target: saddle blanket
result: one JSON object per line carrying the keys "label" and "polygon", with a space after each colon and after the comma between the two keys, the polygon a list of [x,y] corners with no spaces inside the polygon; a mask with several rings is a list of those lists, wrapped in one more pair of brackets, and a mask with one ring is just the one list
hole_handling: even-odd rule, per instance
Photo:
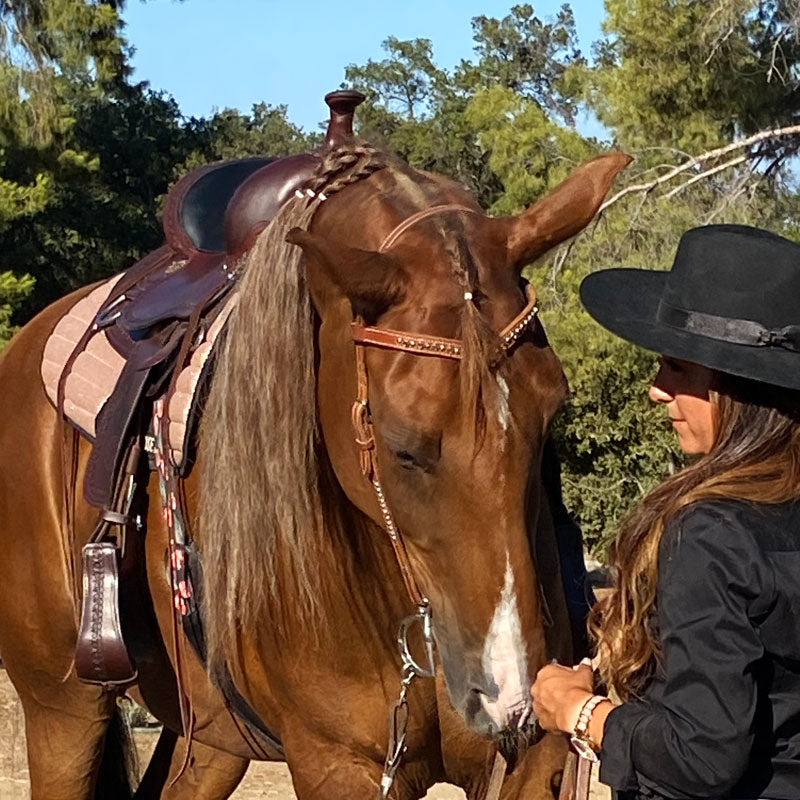
{"label": "saddle blanket", "polygon": [[[97,416],[114,391],[126,360],[115,350],[102,328],[92,336],[84,350],[78,355],[65,379],[64,413],[69,422],[91,440],[95,441]],[[173,463],[180,468],[189,450],[190,421],[204,369],[237,299],[234,291],[224,301],[224,306],[216,316],[202,340],[194,349],[188,362],[180,372],[172,395],[164,399],[168,414]],[[45,346],[41,366],[41,375],[48,398],[57,408],[59,383],[66,365],[81,338],[93,324],[96,316],[122,275],[117,275],[94,289],[75,304],[57,323]]]}

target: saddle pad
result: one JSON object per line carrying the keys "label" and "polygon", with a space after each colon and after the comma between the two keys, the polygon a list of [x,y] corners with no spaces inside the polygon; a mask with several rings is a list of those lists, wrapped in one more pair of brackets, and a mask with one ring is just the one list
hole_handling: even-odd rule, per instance
{"label": "saddle pad", "polygon": [[[95,418],[113,390],[125,361],[110,344],[104,332],[100,331],[92,337],[86,349],[77,358],[65,383],[64,411],[66,418],[93,441],[95,437]],[[41,374],[47,395],[53,405],[57,407],[58,387],[60,378],[65,365],[82,336],[92,325],[97,312],[106,300],[122,275],[118,275],[100,285],[76,303],[58,322],[45,345],[41,367]]]}
{"label": "saddle pad", "polygon": [[[64,412],[68,421],[94,442],[96,435],[96,420],[100,411],[113,392],[126,361],[112,346],[102,329],[91,338],[85,350],[77,357],[65,382]],[[187,440],[192,431],[190,416],[195,409],[195,399],[204,371],[217,339],[236,303],[237,297],[235,291],[224,301],[224,305],[214,319],[201,343],[194,349],[189,362],[178,376],[173,396],[166,398],[170,423],[170,440],[174,462],[180,468],[183,464],[189,445]],[[102,284],[76,303],[58,322],[45,345],[41,367],[41,374],[47,397],[57,407],[58,386],[63,369],[80,339],[93,323],[96,314],[108,297],[121,274]]]}
{"label": "saddle pad", "polygon": [[172,396],[166,399],[167,414],[169,429],[169,439],[173,462],[179,469],[183,466],[189,447],[198,405],[198,390],[203,383],[202,379],[217,340],[238,300],[238,293],[234,291],[224,300],[224,306],[214,319],[201,343],[196,346],[187,365],[182,369],[177,379]]}

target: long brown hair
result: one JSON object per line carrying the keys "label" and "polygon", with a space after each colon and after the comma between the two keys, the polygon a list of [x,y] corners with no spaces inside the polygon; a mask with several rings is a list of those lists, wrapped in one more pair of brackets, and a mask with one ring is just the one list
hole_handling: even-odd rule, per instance
{"label": "long brown hair", "polygon": [[715,404],[715,436],[711,450],[694,463],[670,477],[648,494],[626,519],[609,551],[609,562],[615,577],[615,588],[592,609],[589,621],[590,631],[596,642],[602,676],[623,700],[638,693],[652,677],[661,655],[655,624],[659,545],[666,523],[689,504],[715,497],[776,504],[800,498],[800,400],[796,393],[724,374],[716,374],[716,391],[711,394]]}
{"label": "long brown hair", "polygon": [[[316,419],[315,320],[306,284],[301,249],[286,242],[287,232],[296,226],[307,228],[320,202],[321,189],[327,197],[383,169],[385,181],[375,191],[384,203],[435,205],[438,186],[434,180],[362,144],[327,153],[310,185],[318,199],[291,198],[260,236],[243,260],[239,297],[215,365],[214,377],[200,427],[200,448],[206,463],[214,466],[200,473],[198,542],[204,562],[204,621],[210,669],[215,674],[227,658],[234,666],[239,658],[238,637],[243,630],[252,631],[271,602],[275,605],[274,629],[281,632],[302,623],[324,633],[322,576],[346,560],[355,523],[342,507],[343,493],[333,482]],[[489,395],[488,356],[497,337],[471,303],[466,303],[461,319],[464,356],[460,364],[465,401],[477,416]],[[451,243],[454,275],[469,291],[475,288],[478,274],[455,233],[442,226],[440,233]],[[346,575],[336,585],[347,586]]]}

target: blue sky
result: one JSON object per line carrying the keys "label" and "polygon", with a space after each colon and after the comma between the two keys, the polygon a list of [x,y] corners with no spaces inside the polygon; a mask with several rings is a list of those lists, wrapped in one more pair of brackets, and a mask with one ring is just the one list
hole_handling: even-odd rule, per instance
{"label": "blue sky", "polygon": [[[390,34],[402,39],[422,37],[432,39],[436,64],[447,68],[472,55],[471,19],[478,15],[502,17],[508,14],[514,0],[403,0],[355,0],[335,2],[320,0],[152,0],[146,3],[129,0],[124,16],[128,41],[137,49],[133,58],[134,80],[147,80],[153,88],[173,95],[185,116],[208,116],[214,109],[235,108],[247,113],[254,103],[287,104],[289,119],[310,131],[328,115],[322,96],[342,83],[346,65],[384,57],[380,43]],[[603,8],[602,0],[578,0],[572,3],[582,49],[588,54],[591,42],[599,37]],[[557,0],[533,3],[537,15],[546,19],[554,16],[562,3]]]}

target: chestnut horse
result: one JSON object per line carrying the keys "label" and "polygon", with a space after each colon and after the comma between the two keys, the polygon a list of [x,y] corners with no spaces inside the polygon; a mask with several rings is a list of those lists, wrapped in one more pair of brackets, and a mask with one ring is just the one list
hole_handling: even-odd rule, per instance
{"label": "chestnut horse", "polygon": [[[195,655],[175,621],[167,564],[169,542],[158,501],[149,503],[146,539],[138,544],[146,571],[139,604],[123,610],[137,659],[138,683],[128,691],[166,724],[160,747],[169,758],[178,730],[186,734],[173,754],[170,779],[151,764],[136,797],[226,798],[252,759],[272,757],[269,747],[230,711],[209,675],[228,668],[237,689],[280,741],[300,800],[376,797],[387,751],[387,717],[400,689],[401,670],[395,635],[399,621],[414,612],[386,528],[401,530],[408,570],[430,605],[439,672],[436,680],[416,679],[409,689],[406,748],[389,796],[401,800],[419,799],[436,780],[458,783],[473,797],[483,797],[497,741],[514,759],[501,796],[552,799],[567,747],[563,737],[534,737],[528,685],[549,657],[570,658],[569,631],[554,539],[540,480],[541,453],[549,422],[565,395],[565,378],[535,313],[503,342],[499,333],[527,307],[521,268],[589,223],[627,157],[611,153],[588,162],[522,215],[489,219],[461,185],[383,158],[368,147],[328,153],[315,176],[316,199],[292,199],[249,251],[201,425],[196,463],[185,484],[188,520],[204,564],[203,610],[210,674]],[[60,425],[38,377],[43,347],[58,318],[88,290],[81,290],[49,307],[21,330],[0,356],[0,543],[3,577],[0,593],[0,655],[21,699],[25,715],[32,800],[75,800],[124,796],[113,767],[120,762],[111,732],[117,709],[115,693],[78,681],[73,668],[77,613],[74,565],[92,526],[94,511],[79,499],[74,512],[74,542],[64,532]],[[459,340],[460,359],[365,343],[354,348],[353,320],[414,339]],[[381,493],[366,479],[350,413],[366,382]],[[81,439],[74,478],[81,480],[91,445]]]}

